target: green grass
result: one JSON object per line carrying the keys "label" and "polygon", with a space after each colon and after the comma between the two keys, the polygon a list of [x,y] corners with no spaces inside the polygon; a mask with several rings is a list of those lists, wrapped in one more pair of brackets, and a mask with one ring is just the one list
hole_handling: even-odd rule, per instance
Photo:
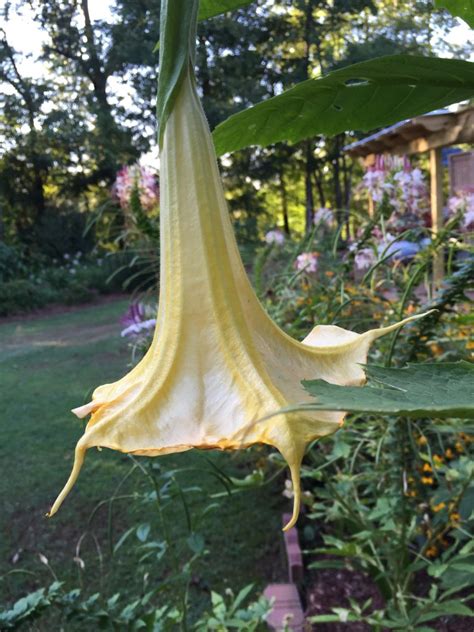
{"label": "green grass", "polygon": [[[129,348],[119,335],[119,318],[126,308],[126,301],[120,301],[83,308],[63,314],[0,324],[0,456],[3,474],[0,478],[0,588],[3,603],[10,603],[27,592],[51,582],[53,573],[70,588],[82,584],[89,593],[99,589],[106,595],[119,590],[133,597],[148,572],[150,582],[158,582],[170,572],[168,561],[138,563],[137,538],[133,534],[112,560],[110,548],[129,527],[143,523],[151,523],[150,538],[163,539],[154,502],[143,502],[142,495],[151,485],[137,467],[119,491],[128,498],[115,501],[110,515],[107,502],[100,507],[89,524],[89,518],[99,502],[108,498],[134,465],[128,456],[106,450],[90,452],[75,488],[58,514],[51,521],[44,516],[69,474],[75,444],[85,426],[68,411],[85,402],[94,387],[122,376],[130,360]],[[253,581],[259,587],[279,577],[282,564],[280,525],[282,478],[272,484],[229,496],[213,474],[213,464],[232,475],[244,476],[255,468],[256,452],[228,453],[190,451],[186,453],[153,459],[140,459],[140,463],[159,465],[161,475],[175,468],[184,470],[175,476],[185,493],[185,503],[193,520],[211,503],[218,503],[205,518],[199,528],[210,554],[198,564],[193,582],[193,608],[199,610],[208,598],[209,588],[221,590],[227,585],[236,590]],[[173,542],[179,547],[188,535],[185,506],[178,496],[166,501],[165,515]],[[77,544],[85,533],[78,555],[86,564],[81,573],[76,560]],[[49,567],[41,563],[38,554],[47,556]],[[35,629],[49,629],[47,613],[44,626]]]}

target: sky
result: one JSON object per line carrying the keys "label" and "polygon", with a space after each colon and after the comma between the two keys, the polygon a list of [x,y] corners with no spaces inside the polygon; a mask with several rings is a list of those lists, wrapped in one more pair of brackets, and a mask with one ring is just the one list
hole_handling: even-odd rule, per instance
{"label": "sky", "polygon": [[[41,77],[44,73],[44,69],[41,63],[35,62],[34,59],[41,53],[42,45],[45,40],[45,36],[41,29],[33,20],[33,14],[31,10],[28,6],[23,6],[20,12],[11,11],[8,22],[4,22],[2,25],[6,32],[9,43],[18,51],[26,55],[31,55],[30,59],[23,59],[20,65],[22,70],[31,77]],[[111,14],[110,7],[112,4],[112,0],[90,0],[89,8],[92,21],[103,19],[111,19]],[[5,4],[7,0],[0,0],[0,15]]]}

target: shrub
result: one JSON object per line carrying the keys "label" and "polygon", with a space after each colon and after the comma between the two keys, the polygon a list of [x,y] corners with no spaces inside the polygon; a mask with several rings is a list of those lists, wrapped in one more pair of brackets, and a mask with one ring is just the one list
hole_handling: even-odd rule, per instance
{"label": "shrub", "polygon": [[35,230],[35,242],[39,245],[39,249],[41,253],[50,258],[56,258],[61,257],[68,253],[75,252],[90,252],[94,245],[94,237],[92,231],[86,232],[86,228],[87,218],[85,214],[75,211],[59,212],[56,210],[49,210],[43,217],[40,223]]}
{"label": "shrub", "polygon": [[20,276],[25,271],[25,266],[22,260],[21,252],[15,248],[4,243],[5,242],[0,241],[0,282],[3,282],[11,280],[16,277]]}
{"label": "shrub", "polygon": [[49,303],[56,302],[58,297],[54,290],[49,286],[36,284],[28,280],[22,279],[0,283],[0,316],[5,316],[29,311],[43,307]]}

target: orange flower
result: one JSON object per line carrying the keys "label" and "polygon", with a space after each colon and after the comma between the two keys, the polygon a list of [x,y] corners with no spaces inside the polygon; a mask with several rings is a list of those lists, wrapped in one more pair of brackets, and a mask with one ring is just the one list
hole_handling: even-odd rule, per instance
{"label": "orange flower", "polygon": [[446,507],[446,504],[443,502],[441,502],[436,505],[433,506],[433,511],[437,513],[438,512],[442,510]]}
{"label": "orange flower", "polygon": [[424,476],[421,478],[421,482],[425,485],[433,485],[434,481],[432,477]]}

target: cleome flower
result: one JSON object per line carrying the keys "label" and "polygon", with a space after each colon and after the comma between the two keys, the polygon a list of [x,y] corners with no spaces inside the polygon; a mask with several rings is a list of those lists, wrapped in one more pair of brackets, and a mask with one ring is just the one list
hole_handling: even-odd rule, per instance
{"label": "cleome flower", "polygon": [[319,256],[317,252],[304,252],[296,257],[295,264],[295,268],[299,271],[303,271],[309,274],[313,274],[317,272],[318,266],[318,256]]}
{"label": "cleome flower", "polygon": [[56,513],[78,477],[87,449],[94,447],[104,447],[137,455],[155,456],[186,451],[192,448],[234,450],[257,444],[267,444],[278,449],[289,465],[293,488],[293,514],[286,530],[296,522],[301,501],[300,466],[308,443],[336,431],[343,424],[344,412],[282,412],[286,406],[311,400],[300,384],[303,379],[322,378],[334,384],[359,385],[366,379],[362,367],[372,342],[406,322],[360,334],[334,326],[317,325],[302,342],[290,338],[270,319],[255,295],[240,258],[219,175],[211,136],[198,97],[191,63],[187,58],[172,104],[163,109],[167,118],[161,120],[161,202],[160,215],[161,259],[160,298],[154,339],[145,357],[123,379],[99,387],[94,391],[91,402],[72,411],[81,418],[91,415],[84,434],[77,443],[73,468],[69,479],[52,507],[50,516]]}
{"label": "cleome flower", "polygon": [[275,244],[279,246],[283,245],[285,242],[285,236],[283,232],[278,229],[274,229],[269,231],[265,235],[265,242],[269,245]]}

